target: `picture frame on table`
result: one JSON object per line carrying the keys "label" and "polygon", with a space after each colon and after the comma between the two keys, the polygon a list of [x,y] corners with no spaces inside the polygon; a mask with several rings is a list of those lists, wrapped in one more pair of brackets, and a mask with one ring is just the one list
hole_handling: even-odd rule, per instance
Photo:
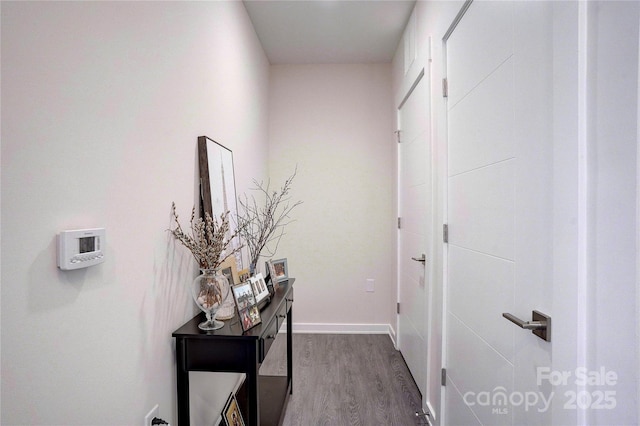
{"label": "picture frame on table", "polygon": [[269,274],[268,278],[273,291],[277,290],[279,287],[279,285],[276,279],[276,271],[273,264],[273,262],[271,259],[265,262],[265,269]]}
{"label": "picture frame on table", "polygon": [[239,279],[238,283],[241,283],[249,280],[250,274],[249,269],[246,268],[239,271],[238,272],[238,279]]}
{"label": "picture frame on table", "polygon": [[230,256],[220,265],[221,271],[227,278],[230,285],[234,285],[240,283],[239,275],[237,267],[237,263],[234,256]]}
{"label": "picture frame on table", "polygon": [[257,305],[265,299],[269,297],[269,291],[262,273],[259,273],[252,277],[250,279],[251,284],[254,291],[255,298]]}
{"label": "picture frame on table", "polygon": [[233,285],[235,284],[234,281],[231,267],[229,267],[221,270],[222,274],[228,279],[229,285]]}
{"label": "picture frame on table", "polygon": [[252,328],[261,323],[260,311],[257,305],[253,305],[241,311],[239,311],[240,323],[244,332]]}
{"label": "picture frame on table", "polygon": [[251,306],[256,304],[255,296],[250,281],[245,282],[232,286],[233,293],[237,308],[239,312],[248,308]]}
{"label": "picture frame on table", "polygon": [[245,424],[236,399],[235,395],[232,393],[226,403],[224,409],[223,414],[224,422],[225,426],[245,426]]}
{"label": "picture frame on table", "polygon": [[244,332],[261,323],[261,316],[257,304],[251,281],[246,281],[232,287],[234,297],[238,311],[241,326]]}
{"label": "picture frame on table", "polygon": [[288,271],[287,258],[275,260],[272,261],[275,272],[275,282],[282,282],[288,280]]}

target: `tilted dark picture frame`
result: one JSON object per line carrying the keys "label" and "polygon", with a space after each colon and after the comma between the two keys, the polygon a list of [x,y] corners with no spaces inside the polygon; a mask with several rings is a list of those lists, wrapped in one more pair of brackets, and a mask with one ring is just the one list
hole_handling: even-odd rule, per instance
{"label": "tilted dark picture frame", "polygon": [[235,395],[232,393],[229,397],[227,401],[223,410],[224,426],[246,426],[243,418]]}
{"label": "tilted dark picture frame", "polygon": [[[219,220],[221,214],[228,210],[229,214],[230,235],[234,234],[237,223],[237,200],[235,184],[235,176],[232,151],[214,140],[206,136],[198,136],[198,155],[200,180],[201,214],[204,218],[204,212]],[[237,251],[236,258],[237,271],[243,269],[241,252]],[[228,249],[232,249],[242,244],[240,238],[236,237]]]}

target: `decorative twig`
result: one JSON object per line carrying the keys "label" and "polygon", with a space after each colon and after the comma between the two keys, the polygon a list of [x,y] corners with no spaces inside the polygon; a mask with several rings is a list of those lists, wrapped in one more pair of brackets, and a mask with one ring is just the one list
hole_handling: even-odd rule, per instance
{"label": "decorative twig", "polygon": [[[259,204],[254,196],[248,197],[245,193],[244,200],[238,200],[243,212],[238,218],[238,229],[248,248],[250,260],[250,267],[255,269],[259,257],[262,251],[266,250],[268,256],[273,256],[284,233],[284,228],[293,221],[289,215],[293,209],[302,203],[302,201],[291,202],[290,191],[292,182],[297,173],[297,167],[294,172],[284,183],[280,190],[271,192],[269,180],[266,186],[261,182],[253,180],[255,187],[251,189],[262,193],[264,197],[264,204]],[[268,246],[275,242],[274,248]]]}
{"label": "decorative twig", "polygon": [[201,269],[216,269],[229,257],[240,251],[243,245],[241,245],[227,253],[227,249],[232,240],[238,236],[242,230],[240,226],[229,238],[225,238],[229,228],[229,210],[220,215],[219,222],[206,212],[204,219],[195,217],[195,207],[193,207],[190,221],[191,225],[191,235],[186,234],[181,227],[177,213],[175,203],[172,203],[172,213],[176,223],[176,228],[169,230],[175,238],[191,251],[198,264]]}

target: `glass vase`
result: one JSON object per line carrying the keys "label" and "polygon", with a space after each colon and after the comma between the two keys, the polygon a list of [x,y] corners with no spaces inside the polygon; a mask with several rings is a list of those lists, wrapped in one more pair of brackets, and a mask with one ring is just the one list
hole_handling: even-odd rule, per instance
{"label": "glass vase", "polygon": [[225,301],[227,301],[231,293],[227,278],[223,275],[219,269],[201,269],[202,273],[193,280],[192,287],[192,295],[196,304],[206,315],[207,320],[197,325],[200,329],[205,331],[216,330],[223,327],[224,323],[215,319],[216,312],[218,311]]}

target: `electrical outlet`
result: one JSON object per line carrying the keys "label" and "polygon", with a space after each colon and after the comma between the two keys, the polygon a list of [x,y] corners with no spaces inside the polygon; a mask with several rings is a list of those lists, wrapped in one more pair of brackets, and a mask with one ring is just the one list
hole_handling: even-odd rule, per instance
{"label": "electrical outlet", "polygon": [[374,284],[375,280],[373,279],[366,279],[366,283],[365,288],[366,292],[374,292]]}
{"label": "electrical outlet", "polygon": [[144,426],[151,426],[152,424],[152,420],[157,417],[159,417],[159,406],[157,403],[147,414],[144,419]]}

